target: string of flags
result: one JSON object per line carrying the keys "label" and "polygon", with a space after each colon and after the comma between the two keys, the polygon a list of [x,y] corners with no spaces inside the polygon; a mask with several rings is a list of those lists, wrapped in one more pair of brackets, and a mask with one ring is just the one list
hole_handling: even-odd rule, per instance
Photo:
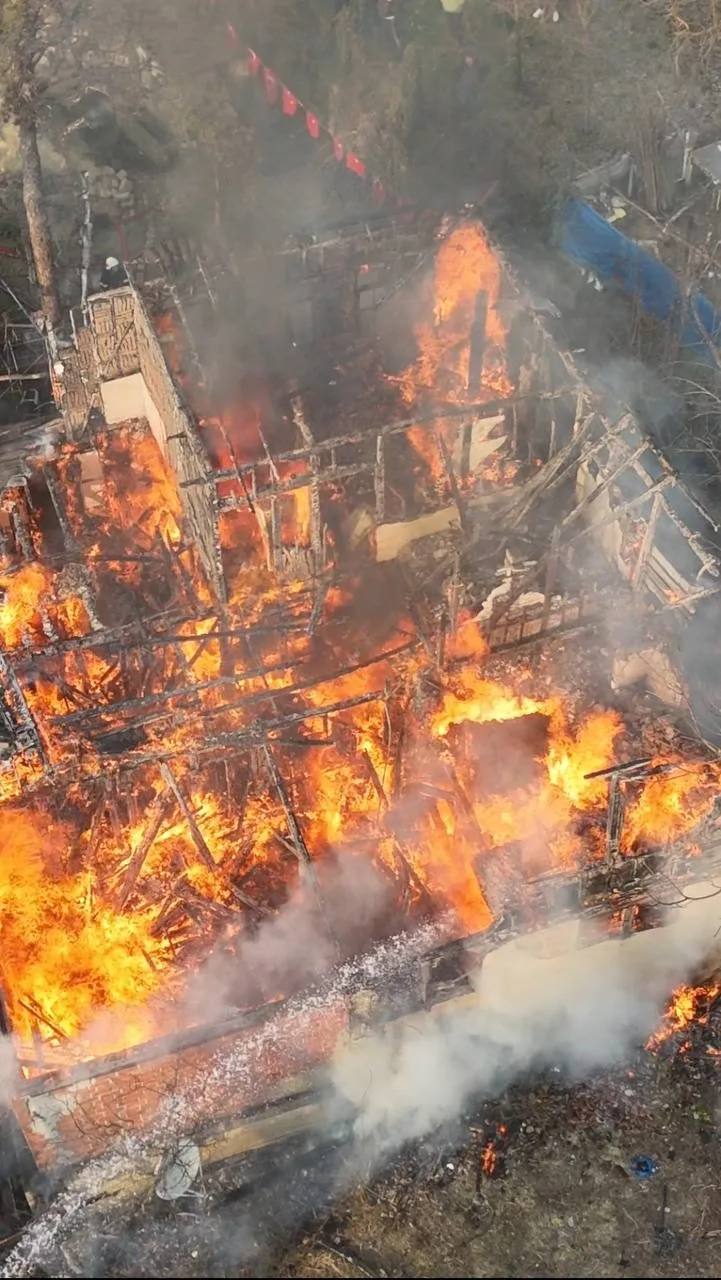
{"label": "string of flags", "polygon": [[[294,92],[284,84],[281,80],[253,49],[246,48],[244,52],[247,74],[260,79],[268,106],[281,108],[282,115],[292,118],[303,112],[307,132],[313,140],[327,138],[331,144],[335,160],[356,176],[369,182],[374,199],[381,205],[389,199],[389,193],[384,183],[377,177],[369,176],[365,162],[336,135],[322,125],[317,115],[305,106]],[[240,41],[233,23],[227,22],[225,26],[229,41],[234,48],[240,50]]]}
{"label": "string of flags", "polygon": [[[368,178],[366,163],[338,137],[322,126],[318,116],[304,105],[295,93],[284,84],[270,67],[265,64],[254,50],[248,49],[246,53],[246,64],[249,75],[261,77],[266,100],[269,106],[280,106],[283,115],[293,118],[303,112],[308,135],[316,141],[325,136],[330,140],[335,160],[357,176],[364,179]],[[371,185],[374,197],[381,203],[387,198],[386,188],[379,178],[371,179]]]}

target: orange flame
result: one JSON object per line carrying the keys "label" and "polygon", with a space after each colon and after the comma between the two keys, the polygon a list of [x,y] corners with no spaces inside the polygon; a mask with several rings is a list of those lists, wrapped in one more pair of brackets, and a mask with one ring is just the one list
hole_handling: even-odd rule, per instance
{"label": "orange flame", "polygon": [[[506,329],[498,308],[502,285],[502,267],[480,223],[468,222],[457,228],[440,246],[435,259],[432,306],[433,322],[419,325],[415,331],[419,352],[416,362],[397,380],[407,403],[414,404],[430,396],[460,403],[467,399],[473,329],[477,296],[485,292],[487,306],[485,324],[481,399],[505,398],[513,390],[505,369]],[[408,430],[408,438],[433,480],[440,482],[444,475],[444,464],[433,432],[419,425]],[[515,474],[511,468],[505,475],[499,464],[486,463],[483,476],[508,482]],[[457,430],[456,424],[440,422],[436,427],[451,451]]]}
{"label": "orange flame", "polygon": [[[160,997],[173,997],[180,979],[219,938],[230,946],[248,930],[255,903],[272,910],[298,889],[298,856],[306,850],[321,869],[334,854],[367,860],[391,886],[405,922],[433,914],[457,932],[480,930],[493,921],[489,868],[501,868],[507,879],[578,865],[603,841],[607,783],[587,776],[611,766],[623,726],[617,714],[597,707],[582,717],[561,690],[536,685],[528,670],[490,678],[487,640],[474,620],[462,619],[446,640],[447,672],[426,649],[405,649],[401,613],[385,620],[384,643],[394,654],[342,675],[328,674],[383,648],[365,622],[353,622],[357,582],[331,587],[325,603],[328,626],[310,635],[307,583],[276,581],[261,552],[260,522],[250,508],[222,513],[221,538],[230,597],[221,616],[214,612],[192,547],[181,545],[181,505],[177,486],[149,430],[126,428],[100,439],[107,509],[83,523],[101,617],[92,619],[81,586],[63,583],[51,560],[20,564],[0,575],[0,628],[5,649],[53,650],[24,681],[23,696],[43,727],[43,749],[58,777],[69,762],[75,782],[64,797],[67,820],[60,826],[28,795],[43,775],[29,748],[1,769],[5,832],[0,862],[0,967],[14,1025],[25,1042],[39,1038],[55,1046],[91,1025],[97,1010],[148,1004],[153,1014],[134,1016],[120,1039],[125,1044],[149,1033]],[[434,283],[434,325],[419,334],[421,354],[405,385],[413,401],[426,391],[464,398],[476,294],[483,288],[489,297],[483,392],[506,394],[500,267],[480,227],[466,225],[440,247]],[[628,807],[628,847],[681,839],[711,806],[719,774],[709,766],[648,779]],[[258,406],[208,422],[222,467],[260,451]],[[54,641],[116,624],[132,631],[139,613],[160,620],[158,634],[122,647],[65,648]],[[284,545],[307,546],[312,534],[312,489],[301,487],[285,494]],[[174,762],[171,793],[148,757],[160,749],[168,759],[179,746],[197,753],[193,765]],[[270,787],[262,745],[269,740],[288,794]],[[251,746],[242,757],[226,750],[245,733]],[[135,767],[126,793],[117,754]],[[206,767],[198,752],[208,741],[221,744]],[[71,486],[73,453],[62,461]],[[281,481],[303,474],[285,465]]]}
{"label": "orange flame", "polygon": [[693,1023],[704,1025],[708,1022],[709,1008],[721,992],[721,981],[716,981],[708,985],[692,986],[681,986],[674,993],[661,1025],[655,1033],[647,1040],[646,1049],[655,1050],[674,1034],[684,1030]]}
{"label": "orange flame", "polygon": [[[649,779],[638,798],[629,806],[625,820],[624,841],[626,849],[632,849],[642,841],[654,847],[669,843],[689,829],[688,816],[693,813],[695,823],[699,822],[711,809],[718,793],[719,769],[717,765],[687,765],[678,759],[679,770],[662,773]],[[674,764],[673,760],[663,762]]]}

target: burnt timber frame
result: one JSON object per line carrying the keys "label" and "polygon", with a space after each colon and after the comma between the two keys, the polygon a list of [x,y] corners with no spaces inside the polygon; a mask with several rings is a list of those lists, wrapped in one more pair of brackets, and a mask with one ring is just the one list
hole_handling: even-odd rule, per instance
{"label": "burnt timber frame", "polygon": [[[328,573],[322,517],[322,486],[357,477],[366,477],[374,494],[376,524],[385,522],[388,506],[387,465],[394,438],[422,425],[432,434],[438,421],[457,422],[462,435],[474,419],[504,415],[514,443],[519,443],[519,420],[542,411],[549,419],[540,470],[510,498],[508,526],[512,528],[573,474],[581,459],[587,461],[608,449],[614,459],[592,494],[577,501],[561,523],[547,561],[543,611],[531,629],[514,632],[509,610],[526,582],[490,621],[492,648],[512,647],[546,634],[556,560],[576,532],[576,523],[627,467],[639,468],[647,442],[623,438],[630,414],[619,423],[605,422],[571,355],[557,350],[535,317],[519,392],[502,399],[438,405],[369,432],[349,431],[325,440],[315,438],[297,381],[291,391],[291,410],[299,444],[256,462],[214,472],[194,415],[168,369],[139,290],[130,287],[87,300],[90,323],[78,333],[59,396],[73,440],[85,438],[89,410],[101,404],[102,383],[141,371],[157,405],[162,400],[172,429],[166,433],[166,455],[177,479],[185,511],[218,605],[215,611],[181,612],[65,640],[45,627],[47,644],[1,655],[0,677],[16,719],[18,754],[35,753],[41,765],[36,787],[79,780],[90,788],[107,777],[98,756],[84,764],[53,759],[52,733],[83,731],[91,746],[123,730],[173,725],[173,717],[194,715],[192,704],[204,689],[228,688],[229,698],[222,706],[198,712],[196,737],[161,748],[127,750],[113,771],[127,780],[138,770],[157,770],[159,800],[120,887],[123,904],[131,898],[143,862],[171,802],[178,806],[204,863],[210,856],[184,792],[184,774],[239,757],[265,760],[267,780],[286,816],[290,851],[310,869],[313,857],[273,748],[292,742],[302,721],[332,717],[349,708],[389,697],[384,685],[357,697],[275,714],[273,698],[303,693],[342,674],[342,669],[298,680],[292,688],[242,694],[242,682],[304,664],[295,646],[282,650],[289,637],[310,636],[322,617]],[[232,673],[198,684],[189,679],[171,689],[70,712],[44,726],[37,725],[23,689],[23,679],[36,678],[43,665],[68,653],[147,651],[191,645],[198,651],[214,640],[247,643],[246,660],[235,665]],[[310,490],[310,555],[300,610],[283,609],[251,626],[236,625],[228,611],[218,522],[223,510],[268,508],[272,567],[279,573],[296,570],[299,563],[283,559],[272,514],[280,499],[300,489]],[[677,480],[668,469],[642,496],[653,499],[651,517],[632,572],[633,587],[643,587],[660,510],[670,511],[664,490]],[[8,508],[21,550],[31,559],[25,484],[8,494]],[[609,863],[614,867],[620,839],[620,766],[612,773],[608,839]],[[47,487],[63,533],[67,560],[78,556],[50,462],[45,467]],[[469,393],[481,386],[484,304],[479,297]],[[229,716],[265,704],[271,709],[268,716],[251,714],[251,725],[212,732],[213,715]],[[282,651],[277,664],[265,667],[253,660],[253,638],[271,634]],[[427,638],[419,629],[399,651],[374,653],[366,665],[378,664],[420,643],[442,654],[442,637]],[[212,621],[210,632],[190,636],[180,631],[183,621]],[[171,287],[167,292],[194,349],[182,303]],[[469,502],[470,521],[462,536],[471,542],[480,516]],[[302,466],[303,474],[280,480],[279,463]],[[221,497],[217,487],[237,481],[238,493]],[[453,497],[453,466],[440,450]],[[260,908],[247,898],[241,902],[249,911]],[[571,626],[585,616],[581,604]],[[308,742],[303,749],[321,749],[321,744]],[[571,431],[559,424],[565,412]],[[588,880],[587,868],[573,882]],[[545,377],[554,362],[556,378]]]}

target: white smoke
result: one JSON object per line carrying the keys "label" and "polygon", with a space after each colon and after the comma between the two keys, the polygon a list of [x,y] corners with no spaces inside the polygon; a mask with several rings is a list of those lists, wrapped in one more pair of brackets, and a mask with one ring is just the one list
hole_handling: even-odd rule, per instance
{"label": "white smoke", "polygon": [[721,886],[697,885],[664,927],[579,948],[579,922],[570,922],[522,937],[490,953],[475,979],[475,993],[389,1025],[383,1033],[358,1040],[336,1058],[333,1074],[336,1090],[357,1109],[356,1133],[384,1155],[457,1116],[471,1095],[496,1093],[535,1066],[554,1064],[577,1077],[625,1058],[653,1031],[672,990],[689,978],[719,946],[716,936],[721,920]]}
{"label": "white smoke", "polygon": [[329,857],[312,871],[318,882],[318,893],[309,877],[301,875],[281,910],[265,919],[255,933],[244,932],[229,948],[218,947],[188,982],[183,1002],[183,1018],[191,1024],[213,1022],[236,1008],[255,1007],[282,994],[304,989],[333,968],[339,944],[346,955],[362,950],[368,937],[379,936],[380,927],[393,906],[393,886],[361,852],[357,857],[349,847],[339,857]]}
{"label": "white smoke", "polygon": [[[535,1067],[553,1064],[579,1076],[628,1057],[655,1027],[673,988],[693,977],[701,965],[717,952],[721,913],[721,885],[695,884],[671,911],[663,928],[581,947],[578,920],[523,936],[491,953],[474,976],[472,993],[393,1021],[343,1045],[330,1065],[330,1087],[323,1108],[327,1133],[350,1113],[354,1117],[353,1140],[343,1159],[343,1178],[355,1179],[408,1143],[458,1117],[470,1099],[492,1096]],[[118,1144],[118,1149],[84,1166],[4,1262],[0,1276],[29,1275],[68,1234],[84,1233],[89,1203],[101,1195],[108,1179],[153,1160],[178,1134],[192,1132],[208,1098],[232,1088],[242,1099],[259,1042],[269,1043],[288,1034],[282,1017],[268,1020],[245,1041],[219,1053],[191,1088],[168,1099],[163,1114],[147,1135]],[[438,938],[428,930],[381,946],[360,961],[341,966],[327,990],[292,1001],[290,1007],[302,1015],[337,1007],[339,997],[405,973]],[[252,1227],[252,1201],[234,1225],[235,1261],[242,1232],[257,1241],[260,1228]]]}

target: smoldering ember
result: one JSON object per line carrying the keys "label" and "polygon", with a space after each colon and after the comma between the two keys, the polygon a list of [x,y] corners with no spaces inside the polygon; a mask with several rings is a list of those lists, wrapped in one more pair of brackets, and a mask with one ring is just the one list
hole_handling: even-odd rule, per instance
{"label": "smoldering ember", "polygon": [[[0,1271],[1,1275],[717,1275],[721,876],[721,489],[716,282],[718,143],[697,128],[675,73],[703,4],[674,5],[408,0],[394,3],[188,0],[145,6],[1,0],[0,180]],[[565,60],[609,57],[608,95],[622,97],[631,67],[614,64],[624,22],[659,41],[658,96],[667,111],[590,131],[535,112],[532,92]],[[572,117],[598,115],[571,77]]]}

